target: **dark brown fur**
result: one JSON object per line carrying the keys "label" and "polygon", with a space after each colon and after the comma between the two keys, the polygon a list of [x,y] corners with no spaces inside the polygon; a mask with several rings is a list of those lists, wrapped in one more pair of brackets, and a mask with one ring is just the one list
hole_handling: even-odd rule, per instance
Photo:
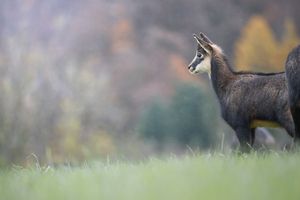
{"label": "dark brown fur", "polygon": [[289,54],[286,61],[286,74],[288,82],[289,100],[291,112],[294,120],[296,133],[297,137],[300,137],[300,46],[299,46],[295,48],[289,53]]}

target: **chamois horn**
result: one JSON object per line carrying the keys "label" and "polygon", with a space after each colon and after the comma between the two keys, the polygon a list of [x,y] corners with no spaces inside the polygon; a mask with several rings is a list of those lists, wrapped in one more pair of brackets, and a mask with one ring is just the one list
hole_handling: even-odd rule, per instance
{"label": "chamois horn", "polygon": [[200,38],[204,41],[209,44],[213,44],[213,43],[204,33],[200,32]]}

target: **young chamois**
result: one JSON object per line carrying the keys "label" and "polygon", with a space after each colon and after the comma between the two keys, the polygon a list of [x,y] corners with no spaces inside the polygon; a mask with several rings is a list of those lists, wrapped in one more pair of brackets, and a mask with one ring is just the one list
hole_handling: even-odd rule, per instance
{"label": "young chamois", "polygon": [[298,138],[300,138],[300,44],[299,46],[293,49],[289,54],[286,61],[286,75],[288,83],[289,100],[290,108],[293,118],[295,126],[295,133]]}
{"label": "young chamois", "polygon": [[195,58],[191,62],[188,67],[190,73],[195,74],[202,72],[207,72],[211,79],[214,90],[218,98],[221,108],[221,113],[224,120],[233,128],[240,143],[240,147],[242,151],[249,151],[254,142],[255,136],[255,128],[260,127],[283,127],[291,137],[295,138],[295,130],[293,119],[289,108],[288,99],[288,92],[285,72],[277,73],[271,73],[267,74],[263,73],[241,72],[237,72],[233,71],[226,57],[220,48],[210,40],[201,32],[199,38],[195,33],[194,36],[198,44]]}

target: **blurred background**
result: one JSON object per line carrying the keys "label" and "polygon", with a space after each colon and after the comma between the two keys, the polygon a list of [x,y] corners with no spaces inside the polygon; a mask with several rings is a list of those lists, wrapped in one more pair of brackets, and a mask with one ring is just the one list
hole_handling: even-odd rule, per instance
{"label": "blurred background", "polygon": [[[148,0],[53,0],[49,1],[27,0],[1,0],[0,7],[0,166],[15,164],[22,165],[28,163],[32,154],[44,163],[78,163],[92,159],[120,158],[133,160],[155,155],[181,154],[187,152],[200,152],[229,149],[234,142],[234,134],[219,116],[219,106],[207,75],[192,76],[187,71],[187,65],[194,56],[196,45],[192,37],[193,33],[205,32],[217,45],[221,46],[236,70],[252,70],[264,72],[283,71],[287,53],[299,43],[300,23],[299,0],[293,0],[243,0]],[[275,140],[268,141],[275,148],[281,148],[290,139],[283,130],[262,130],[262,132],[271,132]]]}

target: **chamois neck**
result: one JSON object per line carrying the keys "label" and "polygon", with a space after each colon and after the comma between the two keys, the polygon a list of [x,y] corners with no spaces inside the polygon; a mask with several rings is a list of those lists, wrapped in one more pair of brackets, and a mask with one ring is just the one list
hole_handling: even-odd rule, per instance
{"label": "chamois neck", "polygon": [[233,81],[235,77],[234,73],[231,68],[226,57],[222,54],[214,54],[212,55],[211,64],[211,78],[214,90],[219,98],[222,98],[223,95],[226,91],[227,86]]}

